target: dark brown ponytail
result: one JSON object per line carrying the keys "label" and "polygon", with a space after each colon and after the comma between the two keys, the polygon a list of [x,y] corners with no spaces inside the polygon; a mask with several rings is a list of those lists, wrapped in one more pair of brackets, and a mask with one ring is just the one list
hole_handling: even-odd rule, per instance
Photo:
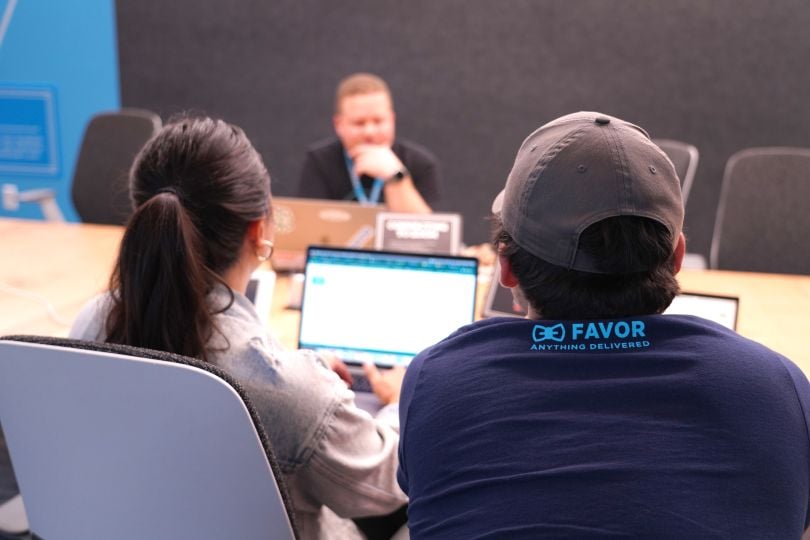
{"label": "dark brown ponytail", "polygon": [[241,130],[224,122],[207,118],[184,118],[168,124],[139,153],[130,171],[130,186],[134,212],[127,225],[110,283],[112,305],[106,323],[107,341],[161,350],[205,359],[206,344],[214,331],[213,313],[228,306],[209,306],[206,296],[217,283],[224,285],[221,277],[238,259],[250,222],[267,217],[270,211],[269,177],[260,157]]}

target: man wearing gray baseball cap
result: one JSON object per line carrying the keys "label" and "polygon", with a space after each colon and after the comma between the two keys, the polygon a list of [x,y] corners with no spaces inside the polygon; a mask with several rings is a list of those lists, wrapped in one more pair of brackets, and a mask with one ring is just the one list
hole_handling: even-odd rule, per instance
{"label": "man wearing gray baseball cap", "polygon": [[679,181],[671,163],[641,127],[601,113],[583,112],[561,117],[539,128],[522,143],[505,187],[493,203],[494,236],[500,267],[500,280],[528,310],[527,318],[492,318],[469,325],[421,353],[409,366],[401,394],[400,485],[409,497],[409,525],[412,538],[749,538],[798,539],[807,526],[810,495],[810,385],[800,370],[786,358],[719,325],[694,316],[661,315],[678,291],[677,275],[684,255],[683,212]]}

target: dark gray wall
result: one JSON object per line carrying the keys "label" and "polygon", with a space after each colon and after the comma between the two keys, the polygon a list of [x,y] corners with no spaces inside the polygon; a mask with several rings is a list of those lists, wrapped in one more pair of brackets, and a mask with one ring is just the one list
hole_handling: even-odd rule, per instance
{"label": "dark gray wall", "polygon": [[373,71],[387,79],[395,96],[399,133],[432,149],[442,161],[446,184],[440,209],[464,212],[466,242],[486,240],[489,203],[504,182],[519,144],[532,129],[561,114],[584,109],[606,112],[639,123],[656,137],[686,140],[700,148],[701,160],[687,210],[686,231],[690,238],[690,250],[707,254],[724,163],[734,151],[751,146],[778,145],[810,146],[810,3],[806,0],[533,0],[275,0],[171,0],[121,0],[117,2],[122,105],[144,107],[166,116],[188,108],[218,115],[243,127],[267,160],[277,195],[293,193],[304,150],[309,143],[330,134],[334,84],[353,71]]}

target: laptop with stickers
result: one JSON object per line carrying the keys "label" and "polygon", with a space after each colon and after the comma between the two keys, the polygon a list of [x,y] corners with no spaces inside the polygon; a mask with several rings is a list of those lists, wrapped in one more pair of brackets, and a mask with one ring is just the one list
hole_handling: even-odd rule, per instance
{"label": "laptop with stickers", "polygon": [[354,391],[370,392],[361,364],[371,362],[383,369],[398,365],[407,366],[416,354],[474,320],[478,267],[478,259],[463,257],[347,249],[328,247],[310,247],[307,253],[299,332],[299,347],[333,353],[346,363],[355,380]]}
{"label": "laptop with stickers", "polygon": [[384,205],[362,205],[356,202],[287,197],[274,197],[272,205],[275,225],[274,252],[270,262],[276,271],[301,271],[304,267],[307,248],[311,245],[322,245],[355,248],[369,248],[373,246],[377,214],[386,210]]}

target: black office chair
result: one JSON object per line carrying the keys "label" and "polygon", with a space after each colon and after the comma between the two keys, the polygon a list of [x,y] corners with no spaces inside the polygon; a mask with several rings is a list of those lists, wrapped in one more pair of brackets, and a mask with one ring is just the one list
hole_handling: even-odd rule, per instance
{"label": "black office chair", "polygon": [[810,251],[807,247],[810,236],[810,148],[769,147],[742,150],[731,156],[726,164],[711,246],[710,266],[714,269],[797,274],[810,274]]}
{"label": "black office chair", "polygon": [[145,538],[193,538],[197,539],[250,538],[297,539],[295,520],[279,468],[259,417],[239,384],[216,366],[177,355],[126,346],[33,336],[0,337],[0,416],[32,533],[45,539],[64,538],[138,540]]}
{"label": "black office chair", "polygon": [[[666,139],[655,139],[652,141],[656,144],[665,152],[672,162],[679,177],[681,184],[683,205],[686,206],[687,202],[694,180],[699,158],[699,154],[697,148],[690,144],[676,140]],[[683,267],[693,269],[705,269],[707,265],[705,257],[702,255],[694,253],[686,253],[683,263]]]}
{"label": "black office chair", "polygon": [[135,155],[151,137],[159,131],[162,125],[160,118],[152,112],[138,109],[124,109],[97,114],[89,122],[85,130],[79,155],[76,164],[71,191],[73,203],[82,222],[104,224],[124,224],[131,213],[127,179],[129,169]]}
{"label": "black office chair", "polygon": [[[122,110],[98,113],[91,118],[85,129],[73,176],[71,191],[72,200],[82,222],[119,225],[125,223],[131,212],[128,191],[127,176],[134,157],[142,147],[163,126],[159,116],[149,111],[138,109],[120,109]],[[16,210],[21,203],[37,203],[41,205],[44,217],[49,220],[62,221],[64,217],[55,200],[55,192],[50,189],[39,189],[19,192],[15,184],[3,184],[3,207],[9,210]]]}
{"label": "black office chair", "polygon": [[686,205],[689,194],[693,184],[699,159],[699,153],[697,148],[690,144],[676,140],[664,139],[654,139],[654,143],[660,147],[665,152],[672,162],[681,181],[682,195],[684,205]]}

